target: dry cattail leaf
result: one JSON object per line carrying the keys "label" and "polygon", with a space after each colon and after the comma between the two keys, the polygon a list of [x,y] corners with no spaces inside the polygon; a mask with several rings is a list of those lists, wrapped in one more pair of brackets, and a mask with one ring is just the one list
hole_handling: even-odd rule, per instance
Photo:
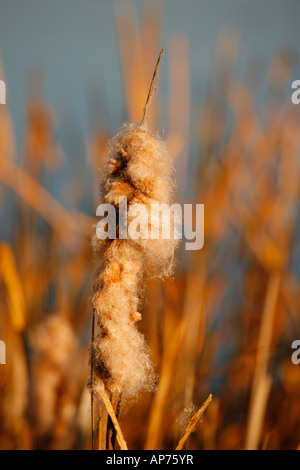
{"label": "dry cattail leaf", "polygon": [[0,157],[0,180],[9,187],[11,188],[52,226],[54,230],[63,243],[68,247],[74,242],[75,233],[82,233],[82,230],[75,220],[61,205],[39,182],[23,169],[7,159]]}
{"label": "dry cattail leaf", "polygon": [[128,448],[121,429],[109,397],[102,384],[98,383],[96,389],[96,391],[97,395],[101,397],[108,413],[111,419],[117,434],[117,439],[120,446],[121,450],[128,450]]}
{"label": "dry cattail leaf", "polygon": [[186,441],[190,435],[195,429],[197,425],[201,419],[205,411],[210,403],[212,399],[211,393],[207,399],[198,410],[191,418],[183,436],[180,440],[175,450],[182,450],[184,445]]}
{"label": "dry cattail leaf", "polygon": [[26,306],[22,284],[16,264],[14,254],[11,247],[5,243],[0,243],[0,280],[2,278],[6,286],[8,297],[9,310],[13,328],[17,331],[21,331],[25,328],[26,322]]}

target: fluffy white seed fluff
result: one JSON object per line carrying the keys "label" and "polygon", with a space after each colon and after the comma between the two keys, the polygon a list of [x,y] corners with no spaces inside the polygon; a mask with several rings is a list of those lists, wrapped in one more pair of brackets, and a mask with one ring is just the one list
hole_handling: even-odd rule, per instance
{"label": "fluffy white seed fluff", "polygon": [[[174,253],[177,243],[174,237],[167,239],[130,239],[100,240],[94,232],[93,245],[99,267],[92,298],[92,307],[96,315],[99,328],[92,353],[95,373],[95,382],[102,381],[108,391],[121,393],[123,398],[132,398],[144,390],[153,389],[154,375],[148,349],[141,334],[136,327],[136,323],[141,317],[139,311],[139,294],[143,276],[158,276],[163,277],[169,275],[172,269]],[[159,137],[150,134],[146,128],[126,124],[108,145],[104,181],[102,191],[102,202],[113,204],[118,212],[119,197],[127,196],[127,211],[132,204],[142,204],[149,212],[153,203],[162,203],[171,204],[174,185],[173,171],[173,163],[165,144]],[[159,230],[160,219],[146,223],[156,225]]]}

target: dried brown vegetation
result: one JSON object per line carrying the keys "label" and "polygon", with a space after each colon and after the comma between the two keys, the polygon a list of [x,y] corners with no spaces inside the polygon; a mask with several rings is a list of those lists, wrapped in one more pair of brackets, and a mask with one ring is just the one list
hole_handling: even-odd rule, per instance
{"label": "dried brown vegetation", "polygon": [[[144,282],[145,302],[139,308],[137,281],[142,270],[155,268],[151,248],[143,255],[143,248],[115,241],[119,248],[101,249],[103,266],[98,283],[110,280],[102,294],[107,306],[119,286],[117,308],[124,317],[131,349],[119,347],[118,326],[109,324],[114,342],[102,341],[97,345],[111,372],[106,383],[108,388],[117,383],[131,395],[137,390],[131,370],[140,370],[138,389],[150,369],[141,334],[145,336],[158,377],[156,390],[142,395],[131,408],[117,410],[117,403],[102,390],[102,421],[95,420],[98,442],[103,442],[108,416],[114,422],[117,413],[116,447],[135,449],[172,449],[184,443],[191,449],[296,449],[300,442],[300,368],[291,363],[291,342],[300,337],[299,298],[299,112],[285,96],[293,63],[285,53],[278,53],[271,64],[261,111],[257,111],[254,91],[260,84],[246,76],[242,80],[234,76],[233,69],[239,44],[235,37],[222,36],[217,44],[210,88],[207,92],[205,105],[199,109],[190,103],[188,39],[170,40],[165,60],[170,70],[169,81],[170,97],[166,140],[170,155],[177,167],[179,187],[176,199],[182,199],[187,183],[194,189],[193,202],[205,203],[205,246],[199,253],[180,252],[174,277],[163,282],[149,279]],[[89,306],[93,271],[90,227],[95,223],[94,209],[98,202],[96,196],[86,212],[67,210],[66,195],[56,199],[40,174],[46,171],[49,179],[60,173],[67,160],[54,142],[51,115],[45,102],[41,99],[28,103],[22,161],[16,162],[11,120],[6,107],[0,107],[0,199],[2,220],[13,211],[14,217],[5,240],[0,243],[0,338],[7,344],[7,364],[0,367],[0,449],[40,448],[57,449],[91,448],[90,397],[86,388],[91,320]],[[140,118],[159,43],[159,17],[146,12],[142,35],[132,26],[130,17],[116,15],[125,86],[128,120],[136,123]],[[85,163],[96,188],[103,166],[103,143],[108,139],[106,128],[89,137],[93,157]],[[112,142],[106,176],[119,164],[114,158],[118,146],[132,148],[127,132],[135,132],[138,153],[145,135],[143,130],[132,128],[122,131]],[[192,416],[185,439],[176,419],[185,408],[194,409],[200,408],[195,432],[189,434],[195,422]],[[151,107],[149,129],[160,129],[159,93]],[[79,201],[82,193],[81,176],[74,167],[71,179],[73,200]],[[130,189],[116,182],[106,178],[108,198]],[[197,155],[189,160],[189,141],[198,138],[197,172],[190,171]],[[165,185],[151,177],[156,200],[164,197]],[[108,357],[106,347],[115,351],[115,360],[122,365],[122,377]],[[211,392],[214,398],[200,423],[201,405]],[[135,365],[128,372],[125,358],[128,350]],[[133,286],[129,297],[122,290],[123,280]],[[133,325],[139,311],[142,315],[139,334]],[[131,177],[144,185],[143,178],[132,168]],[[95,295],[95,307],[102,309],[103,297]],[[153,136],[148,145],[162,145]]]}

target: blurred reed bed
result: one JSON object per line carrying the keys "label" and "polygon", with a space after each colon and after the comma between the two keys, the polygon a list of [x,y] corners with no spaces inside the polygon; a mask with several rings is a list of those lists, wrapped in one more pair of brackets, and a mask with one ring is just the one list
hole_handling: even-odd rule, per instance
{"label": "blurred reed bed", "polygon": [[[221,33],[216,46],[210,81],[203,106],[190,102],[189,41],[181,36],[171,38],[166,46],[168,73],[168,111],[164,118],[159,90],[152,103],[150,127],[160,131],[162,122],[167,123],[164,137],[177,167],[178,188],[177,201],[205,203],[205,247],[199,252],[178,251],[178,267],[171,281],[147,283],[141,329],[146,337],[158,375],[157,392],[144,394],[133,406],[121,410],[120,424],[129,449],[175,449],[186,429],[190,418],[212,392],[213,399],[185,446],[190,449],[296,449],[300,443],[300,370],[291,361],[291,342],[300,337],[299,256],[299,112],[286,95],[295,59],[289,51],[278,51],[260,82],[253,66],[241,79],[234,71],[240,45],[237,35]],[[21,153],[17,155],[12,123],[6,106],[0,106],[0,184],[1,223],[0,264],[0,337],[7,345],[7,364],[0,367],[0,449],[91,449],[90,398],[86,386],[88,375],[88,347],[90,339],[91,315],[89,304],[94,269],[90,238],[98,196],[96,188],[101,178],[105,143],[117,130],[94,126],[87,144],[84,175],[77,164],[68,165],[73,156],[64,154],[56,136],[58,124],[43,95],[40,77],[36,73],[27,94]],[[116,10],[116,26],[124,83],[127,121],[140,121],[148,86],[161,42],[162,10],[147,7],[140,24],[128,10]],[[190,143],[197,138],[198,155],[191,155]],[[61,181],[62,191],[57,195],[56,181]],[[69,173],[67,182],[61,178],[64,172]],[[193,194],[187,201],[187,187]]]}

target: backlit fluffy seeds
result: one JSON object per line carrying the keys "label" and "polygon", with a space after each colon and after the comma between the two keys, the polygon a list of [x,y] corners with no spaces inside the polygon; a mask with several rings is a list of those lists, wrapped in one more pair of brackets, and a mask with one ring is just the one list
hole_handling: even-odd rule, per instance
{"label": "backlit fluffy seeds", "polygon": [[[93,245],[99,266],[92,299],[92,305],[100,329],[93,346],[94,384],[99,380],[103,381],[108,391],[122,393],[122,397],[129,398],[136,396],[140,391],[153,389],[154,383],[153,369],[143,335],[138,331],[135,324],[141,317],[139,310],[139,293],[142,279],[146,275],[163,277],[171,273],[174,253],[178,241],[174,239],[131,239],[128,235],[127,239],[100,240],[94,232]],[[149,211],[153,203],[170,204],[174,186],[172,161],[164,142],[157,137],[150,134],[146,128],[126,124],[110,142],[107,151],[107,162],[105,168],[105,178],[102,190],[102,202],[113,204],[118,212],[119,199],[122,195],[127,197],[127,210],[134,203],[142,204]],[[159,229],[160,219],[149,222],[147,218],[147,224],[156,224]]]}

